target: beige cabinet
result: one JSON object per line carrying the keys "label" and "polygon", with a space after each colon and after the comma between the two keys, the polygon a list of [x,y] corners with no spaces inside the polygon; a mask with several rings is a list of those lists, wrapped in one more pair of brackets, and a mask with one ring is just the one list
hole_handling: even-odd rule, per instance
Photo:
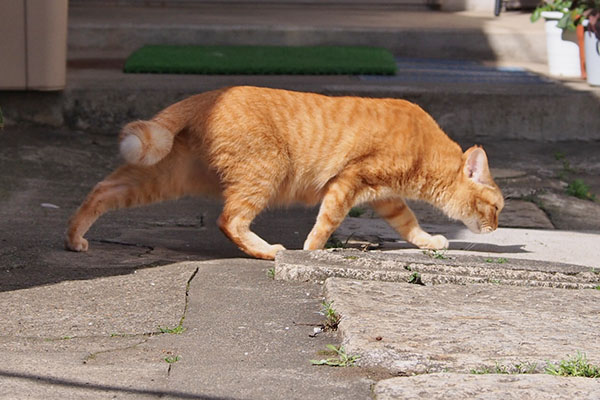
{"label": "beige cabinet", "polygon": [[59,90],[65,87],[66,80],[67,20],[68,0],[0,0],[0,90]]}

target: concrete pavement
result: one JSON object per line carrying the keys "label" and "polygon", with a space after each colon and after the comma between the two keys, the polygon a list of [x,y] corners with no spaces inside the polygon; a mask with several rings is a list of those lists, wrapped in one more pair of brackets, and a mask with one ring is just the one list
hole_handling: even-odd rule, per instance
{"label": "concrete pavement", "polygon": [[[221,205],[197,198],[111,213],[101,218],[89,233],[91,251],[84,254],[63,251],[62,240],[67,219],[88,190],[118,163],[115,138],[74,131],[10,127],[0,134],[0,169],[11,172],[0,174],[0,241],[1,245],[0,298],[4,310],[0,317],[1,391],[2,398],[304,398],[315,396],[330,398],[370,398],[372,386],[385,399],[392,383],[384,381],[400,371],[385,364],[370,363],[360,368],[315,367],[309,360],[322,358],[326,344],[342,343],[368,361],[372,350],[355,345],[349,333],[369,327],[383,333],[398,360],[406,341],[387,325],[400,323],[408,329],[422,331],[423,324],[431,327],[431,335],[444,333],[423,317],[439,311],[438,301],[447,302],[446,313],[461,311],[459,321],[485,321],[486,315],[500,312],[518,319],[521,313],[542,313],[549,326],[529,329],[536,319],[526,316],[509,323],[502,335],[512,353],[460,352],[470,362],[444,360],[446,371],[459,374],[454,382],[471,381],[468,369],[490,367],[497,362],[539,361],[546,357],[555,362],[579,349],[593,362],[598,362],[598,351],[586,332],[596,332],[595,289],[514,288],[499,271],[510,271],[514,261],[498,263],[484,261],[528,255],[563,255],[560,264],[521,261],[511,270],[521,273],[520,281],[543,281],[540,274],[546,267],[546,281],[580,283],[582,287],[594,287],[597,231],[577,232],[538,229],[554,222],[535,202],[535,195],[553,193],[562,196],[565,190],[558,176],[565,165],[554,158],[554,144],[497,142],[484,143],[494,170],[506,178],[497,179],[505,192],[528,197],[532,201],[515,200],[505,214],[522,215],[531,229],[502,228],[494,234],[478,237],[482,247],[471,246],[466,252],[457,250],[477,238],[450,236],[451,248],[438,263],[448,277],[455,267],[467,272],[495,270],[478,284],[417,286],[401,282],[327,280],[326,296],[344,317],[339,332],[313,334],[325,318],[319,314],[323,295],[321,283],[272,280],[267,274],[277,263],[249,260],[218,231],[215,223]],[[269,240],[283,243],[290,249],[299,249],[314,221],[316,209],[269,210],[256,220],[255,230]],[[336,237],[346,240],[344,228],[352,230],[355,247],[367,242],[389,251],[372,253],[400,262],[428,255],[407,248],[392,232],[383,229],[367,210],[360,218],[348,218]],[[598,149],[596,144],[561,143],[575,173],[587,180],[597,194]],[[417,206],[416,211],[424,226],[464,234],[462,230],[428,208]],[[458,348],[481,336],[476,323],[452,342]],[[427,367],[437,356],[429,350],[414,349],[412,358]],[[415,267],[415,272],[400,268],[406,274],[420,271],[424,283],[435,283],[435,270]],[[535,375],[526,379],[531,390],[542,390],[549,378]],[[489,299],[485,310],[480,300],[469,309],[458,308],[459,299]],[[414,310],[405,307],[416,289],[433,303],[413,302]],[[510,327],[521,326],[520,335],[529,332],[527,352]],[[565,385],[587,393],[589,380],[574,380]],[[597,203],[585,201],[590,222],[596,215]],[[399,303],[382,304],[386,297],[379,298],[389,289]],[[434,374],[425,386],[433,390],[442,377]],[[539,183],[523,192],[523,179]],[[478,258],[479,264],[466,268],[468,257]],[[370,287],[345,294],[345,287]],[[561,242],[543,242],[554,234]],[[542,332],[556,332],[544,342]],[[394,391],[413,381],[399,381]],[[367,263],[365,268],[376,275],[377,269]],[[494,342],[494,330],[487,330],[488,339]],[[523,277],[523,271],[536,275],[536,279]],[[571,391],[556,392],[567,398]],[[545,352],[535,345],[545,342]],[[360,313],[351,307],[358,301]],[[413,338],[411,343],[430,343]],[[509,227],[518,219],[508,218]]]}
{"label": "concrete pavement", "polygon": [[[229,399],[346,398],[411,399],[598,398],[597,379],[556,377],[543,373],[548,362],[556,363],[582,351],[597,366],[600,356],[595,335],[599,328],[598,295],[600,203],[568,196],[566,187],[581,178],[597,196],[600,192],[598,90],[578,82],[536,80],[528,85],[487,66],[510,64],[539,66],[535,51],[526,61],[492,43],[518,43],[519,36],[534,40],[541,26],[528,24],[524,15],[503,15],[499,20],[473,15],[395,13],[364,10],[322,14],[308,9],[295,14],[281,8],[262,13],[248,8],[229,14],[209,9],[188,15],[150,12],[137,20],[129,9],[118,19],[93,8],[72,11],[69,83],[64,93],[0,93],[0,103],[10,125],[0,135],[0,387],[0,399],[117,398]],[[221,204],[203,199],[190,199],[111,213],[101,218],[88,234],[91,250],[83,255],[62,250],[66,221],[90,188],[118,164],[115,131],[126,121],[150,116],[162,107],[188,94],[232,84],[253,84],[327,93],[406,97],[424,106],[463,147],[483,143],[495,177],[507,200],[497,233],[477,237],[424,204],[413,207],[423,226],[431,232],[447,234],[451,245],[447,252],[422,254],[405,243],[366,207],[359,217],[349,217],[333,236],[345,246],[375,251],[341,250],[321,253],[285,252],[275,263],[248,259],[215,228]],[[118,71],[127,46],[154,38],[198,38],[210,33],[212,38],[240,37],[285,40],[298,45],[317,37],[390,40],[408,57],[419,56],[418,42],[429,55],[440,49],[477,61],[476,65],[460,62],[459,73],[449,76],[445,65],[426,75],[409,72],[388,82],[362,77],[127,76]],[[269,210],[257,219],[253,228],[266,239],[299,250],[316,217],[316,209]],[[359,368],[312,367],[309,360],[331,357],[323,352],[328,344],[341,344],[350,355],[360,355]],[[320,312],[324,298],[343,316],[337,332],[319,332],[325,318]],[[464,36],[463,47],[448,47],[444,37]],[[297,27],[309,18],[313,22],[311,30]],[[488,83],[473,78],[478,73],[493,78]],[[431,35],[416,42],[416,32]],[[425,30],[414,23],[421,16]]]}

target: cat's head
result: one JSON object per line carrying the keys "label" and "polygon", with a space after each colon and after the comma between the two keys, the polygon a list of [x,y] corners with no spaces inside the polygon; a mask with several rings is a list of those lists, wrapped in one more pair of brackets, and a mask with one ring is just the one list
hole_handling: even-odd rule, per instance
{"label": "cat's head", "polygon": [[498,228],[498,216],[504,206],[503,195],[491,176],[485,151],[480,146],[473,146],[464,152],[462,159],[462,168],[458,173],[456,190],[453,205],[452,216],[460,220],[472,231],[476,233],[489,233]]}

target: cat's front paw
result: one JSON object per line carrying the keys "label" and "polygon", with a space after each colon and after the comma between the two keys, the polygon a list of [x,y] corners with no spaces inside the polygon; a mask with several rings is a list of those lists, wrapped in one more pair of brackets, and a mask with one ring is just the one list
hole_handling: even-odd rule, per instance
{"label": "cat's front paw", "polygon": [[442,235],[435,235],[431,237],[430,242],[430,249],[438,250],[447,249],[449,246],[449,241]]}
{"label": "cat's front paw", "polygon": [[433,236],[423,237],[418,240],[415,244],[420,248],[425,249],[438,250],[447,249],[449,246],[449,241],[442,235],[435,235]]}
{"label": "cat's front paw", "polygon": [[67,237],[65,240],[65,248],[72,251],[79,252],[85,252],[88,250],[88,246],[89,246],[88,242],[85,238],[81,237],[77,238],[72,238]]}

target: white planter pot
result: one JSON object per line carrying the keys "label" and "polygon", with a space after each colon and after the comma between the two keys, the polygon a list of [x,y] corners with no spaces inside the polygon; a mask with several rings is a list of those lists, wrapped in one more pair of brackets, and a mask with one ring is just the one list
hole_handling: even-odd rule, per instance
{"label": "white planter pot", "polygon": [[591,85],[600,86],[600,41],[596,38],[595,34],[591,32],[586,30],[584,34],[584,45],[586,61],[587,82]]}
{"label": "white planter pot", "polygon": [[575,32],[571,32],[557,27],[557,23],[563,16],[563,12],[549,11],[540,13],[545,20],[545,25],[549,71],[552,76],[569,77],[581,77],[581,71],[579,53],[579,48]]}

